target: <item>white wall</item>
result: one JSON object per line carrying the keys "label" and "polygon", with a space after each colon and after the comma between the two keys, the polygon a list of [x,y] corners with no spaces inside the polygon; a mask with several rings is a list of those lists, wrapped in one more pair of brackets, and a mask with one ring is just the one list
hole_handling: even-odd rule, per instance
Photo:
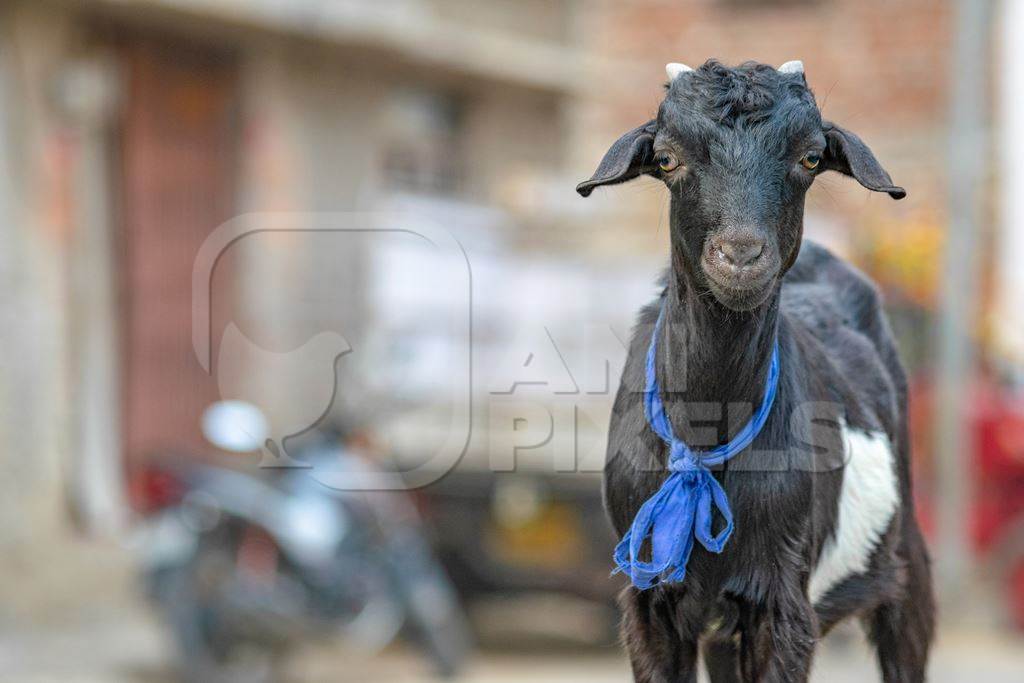
{"label": "white wall", "polygon": [[1024,146],[1024,45],[1024,2],[1004,0],[999,9],[1001,15],[995,22],[999,47],[995,68],[997,95],[996,148],[1001,154],[998,177],[1002,183],[997,193],[1001,201],[994,253],[995,268],[996,313],[994,319],[994,330],[998,350],[1017,367],[1024,365],[1024,260],[1024,165],[1021,161]]}

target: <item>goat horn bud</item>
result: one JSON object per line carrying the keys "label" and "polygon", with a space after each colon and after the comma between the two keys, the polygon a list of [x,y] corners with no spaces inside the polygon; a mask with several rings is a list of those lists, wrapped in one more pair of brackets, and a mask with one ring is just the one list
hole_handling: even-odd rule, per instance
{"label": "goat horn bud", "polygon": [[670,63],[666,65],[666,71],[669,81],[673,81],[682,74],[693,70],[692,68],[684,64],[678,63]]}
{"label": "goat horn bud", "polygon": [[778,68],[779,73],[789,74],[793,73],[804,74],[804,66],[801,60],[793,60],[785,63]]}

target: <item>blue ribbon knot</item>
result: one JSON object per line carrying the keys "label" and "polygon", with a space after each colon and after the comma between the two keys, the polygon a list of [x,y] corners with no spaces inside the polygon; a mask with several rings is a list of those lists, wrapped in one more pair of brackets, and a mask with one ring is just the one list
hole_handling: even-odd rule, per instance
{"label": "blue ribbon knot", "polygon": [[[694,452],[681,440],[675,437],[661,398],[655,370],[656,346],[664,315],[664,305],[656,322],[646,359],[645,414],[650,427],[669,447],[669,475],[659,490],[641,506],[630,528],[615,549],[616,572],[626,573],[636,588],[644,590],[662,582],[681,582],[685,577],[687,564],[696,538],[709,552],[721,553],[734,528],[733,516],[724,490],[709,469],[725,462],[749,446],[765,424],[777,392],[779,371],[778,344],[774,345],[762,404],[749,423],[730,441],[700,454]],[[718,534],[712,533],[715,510],[725,522]],[[641,560],[641,550],[649,537],[650,561]]]}

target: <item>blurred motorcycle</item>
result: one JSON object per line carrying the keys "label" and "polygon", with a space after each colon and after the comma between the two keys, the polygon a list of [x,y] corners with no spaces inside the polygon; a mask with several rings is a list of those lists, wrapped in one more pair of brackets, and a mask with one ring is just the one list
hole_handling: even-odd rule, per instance
{"label": "blurred motorcycle", "polygon": [[[408,495],[400,492],[352,491],[324,485],[311,471],[331,473],[331,482],[344,482],[347,476],[371,477],[385,474],[345,445],[340,435],[321,433],[303,445],[293,457],[305,467],[251,472],[178,459],[148,471],[151,487],[160,490],[164,505],[148,519],[140,541],[147,589],[175,635],[185,680],[206,683],[275,680],[289,652],[302,642],[335,634],[364,654],[377,652],[403,633],[425,650],[440,676],[455,676],[469,649],[468,628],[454,590],[428,544],[418,512]],[[250,452],[262,445],[266,422],[257,408],[234,400],[213,404],[203,416],[203,434],[214,445],[227,451]]]}

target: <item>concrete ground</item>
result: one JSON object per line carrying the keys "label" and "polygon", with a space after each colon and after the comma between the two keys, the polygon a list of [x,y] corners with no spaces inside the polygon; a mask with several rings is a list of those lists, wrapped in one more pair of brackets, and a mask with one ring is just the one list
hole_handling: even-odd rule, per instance
{"label": "concrete ground", "polygon": [[[118,548],[85,545],[69,555],[66,548],[46,562],[35,562],[0,581],[0,681],[7,683],[65,682],[70,683],[171,683],[175,680],[172,652],[160,622],[140,598],[132,564]],[[591,619],[558,606],[521,605],[519,624],[546,624],[549,632],[534,633],[528,642],[500,629],[511,621],[515,605],[507,605],[482,615],[484,620],[500,627],[485,635],[485,647],[477,652],[458,681],[464,683],[622,682],[630,679],[625,657],[615,648],[584,647],[554,635],[595,629]],[[930,680],[934,683],[995,683],[1024,681],[1024,635],[991,627],[992,620],[964,613],[944,626],[933,657]],[[435,680],[426,661],[410,649],[396,646],[373,658],[345,649],[341,643],[304,648],[295,655],[288,670],[290,682],[376,681],[415,683]],[[878,680],[872,657],[857,630],[850,628],[829,636],[819,651],[812,680],[833,683],[863,683]],[[558,614],[568,618],[564,626],[557,623]],[[970,612],[986,614],[982,607]]]}
{"label": "concrete ground", "polygon": [[[160,624],[144,610],[118,610],[113,612],[93,611],[87,622],[71,621],[15,630],[7,629],[0,643],[0,679],[8,683],[38,683],[56,681],[71,683],[171,683],[175,680],[171,655]],[[499,651],[492,646],[474,656],[458,681],[465,683],[498,683],[586,681],[594,683],[630,680],[625,658],[617,651],[581,648]],[[930,680],[934,683],[1014,683],[1024,680],[1024,639],[974,630],[947,630],[942,633],[933,659]],[[374,658],[364,658],[339,646],[310,647],[296,654],[289,668],[291,681],[387,681],[397,683],[417,683],[435,680],[426,662],[413,650],[397,646]],[[812,680],[833,683],[862,683],[878,679],[868,648],[850,633],[826,642],[817,660]]]}

